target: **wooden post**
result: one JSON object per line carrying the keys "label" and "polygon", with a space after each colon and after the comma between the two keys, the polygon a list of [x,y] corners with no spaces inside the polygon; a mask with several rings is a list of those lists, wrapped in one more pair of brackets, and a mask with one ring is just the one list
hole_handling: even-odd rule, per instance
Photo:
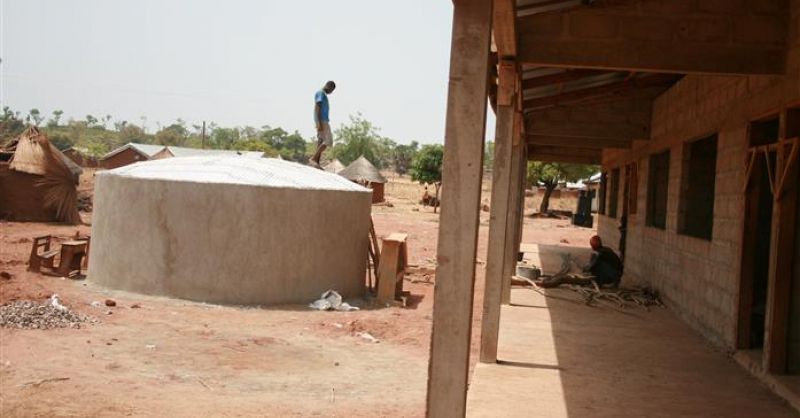
{"label": "wooden post", "polygon": [[442,199],[437,254],[437,263],[427,395],[427,417],[465,417],[474,289],[475,261],[477,245],[487,97],[487,80],[492,16],[492,0],[455,0],[454,11],[442,183],[444,188]]}
{"label": "wooden post", "polygon": [[504,265],[507,251],[506,246],[509,242],[506,238],[510,209],[510,193],[514,192],[511,188],[512,142],[514,133],[515,109],[513,98],[513,90],[516,84],[516,71],[513,63],[501,62],[500,66],[495,140],[494,145],[494,164],[492,174],[492,190],[489,229],[489,233],[482,322],[480,362],[493,363],[497,361],[497,347],[498,341],[502,287],[505,279],[506,270]]}
{"label": "wooden post", "polygon": [[[502,304],[510,304],[511,282],[511,277],[516,274],[517,257],[519,250],[519,227],[522,220],[521,206],[524,202],[524,193],[522,179],[524,172],[523,164],[524,158],[525,142],[520,131],[513,138],[511,172],[511,182],[510,186],[511,190],[509,208],[510,211],[507,223],[504,268],[502,283],[502,291],[501,300]],[[520,113],[519,117],[521,120],[522,116]]]}
{"label": "wooden post", "polygon": [[[794,265],[793,261],[797,215],[798,192],[796,172],[792,175],[787,177],[782,196],[776,196],[773,209],[772,238],[769,265],[766,324],[763,357],[763,367],[765,371],[779,374],[787,372],[787,345],[792,282]],[[789,162],[790,150],[783,141],[786,137],[787,111],[781,113],[779,142],[777,153],[776,173],[782,173]]]}

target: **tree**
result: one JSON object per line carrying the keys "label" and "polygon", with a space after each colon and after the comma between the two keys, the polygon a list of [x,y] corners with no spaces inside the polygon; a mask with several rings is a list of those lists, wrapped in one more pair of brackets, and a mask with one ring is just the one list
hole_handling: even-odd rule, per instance
{"label": "tree", "polygon": [[238,128],[226,128],[216,127],[211,131],[210,140],[211,148],[224,149],[230,149],[236,141],[240,140],[240,134]]}
{"label": "tree", "polygon": [[541,185],[545,187],[545,192],[541,202],[539,212],[546,213],[549,211],[549,200],[553,190],[562,182],[575,182],[590,176],[598,170],[597,166],[589,165],[558,163],[548,163],[536,161],[528,162],[527,171],[527,179],[529,184],[537,185]]}
{"label": "tree", "polygon": [[491,172],[493,165],[495,154],[495,147],[493,141],[486,141],[483,162],[483,168],[484,172]]}
{"label": "tree", "polygon": [[444,150],[443,145],[435,144],[424,145],[415,156],[411,165],[411,176],[413,181],[417,181],[423,184],[433,184],[435,188],[435,195],[436,203],[434,206],[434,213],[437,212],[441,182],[442,168]]}
{"label": "tree", "polygon": [[344,165],[348,165],[362,155],[378,168],[383,168],[387,157],[391,153],[387,149],[393,142],[387,138],[381,137],[378,133],[379,129],[366,119],[360,114],[350,115],[350,122],[335,131],[336,144],[333,149],[333,156],[341,161]]}
{"label": "tree", "polygon": [[98,119],[92,115],[88,114],[90,115],[86,115],[86,123],[88,127],[92,127],[94,125],[98,122]]}
{"label": "tree", "polygon": [[4,143],[9,139],[17,137],[25,128],[25,123],[20,118],[18,113],[13,111],[8,106],[4,106],[2,114],[0,116],[0,144]]}
{"label": "tree", "polygon": [[58,127],[60,122],[60,120],[63,114],[63,110],[55,110],[52,112],[53,116],[49,122],[48,123],[48,127]]}
{"label": "tree", "polygon": [[34,124],[37,128],[44,119],[44,116],[42,116],[40,111],[36,108],[34,108],[29,111],[30,118],[33,120]]}
{"label": "tree", "polygon": [[393,152],[393,164],[396,174],[403,175],[407,173],[411,167],[412,162],[418,151],[419,145],[417,141],[413,141],[408,145],[399,144],[395,146]]}
{"label": "tree", "polygon": [[232,149],[243,151],[259,151],[264,153],[268,157],[276,157],[280,154],[273,147],[266,143],[258,139],[250,139],[246,140],[241,140],[237,141],[233,144]]}
{"label": "tree", "polygon": [[275,150],[277,150],[281,157],[288,160],[304,163],[308,162],[308,157],[306,153],[307,144],[305,140],[297,131],[291,134],[280,128],[272,128],[268,126],[263,126],[259,136],[260,139],[271,146]]}
{"label": "tree", "polygon": [[155,142],[158,144],[168,146],[178,146],[183,145],[188,137],[189,132],[184,126],[179,123],[174,123],[158,131],[155,135]]}

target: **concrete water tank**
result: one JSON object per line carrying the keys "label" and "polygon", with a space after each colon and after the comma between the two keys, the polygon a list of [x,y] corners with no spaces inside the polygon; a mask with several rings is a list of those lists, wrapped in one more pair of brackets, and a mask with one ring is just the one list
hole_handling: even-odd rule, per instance
{"label": "concrete water tank", "polygon": [[364,287],[371,205],[371,191],[334,174],[284,160],[213,156],[177,158],[143,162],[96,174],[91,249],[88,280],[110,288],[214,303],[256,305],[311,302],[327,289],[335,289],[346,297],[361,295]]}

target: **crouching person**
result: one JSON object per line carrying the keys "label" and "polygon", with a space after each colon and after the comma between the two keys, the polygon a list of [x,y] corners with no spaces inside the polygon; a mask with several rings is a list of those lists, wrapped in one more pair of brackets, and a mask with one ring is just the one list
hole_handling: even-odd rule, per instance
{"label": "crouching person", "polygon": [[623,273],[623,264],[620,258],[609,248],[602,245],[602,241],[600,237],[596,235],[590,238],[590,245],[593,251],[589,264],[584,267],[584,272],[593,276],[593,280],[599,285],[605,285],[618,286]]}

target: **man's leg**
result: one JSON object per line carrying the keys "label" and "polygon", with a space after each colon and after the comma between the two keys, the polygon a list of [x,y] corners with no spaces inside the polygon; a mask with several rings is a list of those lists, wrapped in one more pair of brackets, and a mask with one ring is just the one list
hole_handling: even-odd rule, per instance
{"label": "man's leg", "polygon": [[327,147],[323,142],[319,142],[321,143],[318,143],[317,149],[315,153],[312,157],[312,159],[319,167],[320,163],[321,155]]}

